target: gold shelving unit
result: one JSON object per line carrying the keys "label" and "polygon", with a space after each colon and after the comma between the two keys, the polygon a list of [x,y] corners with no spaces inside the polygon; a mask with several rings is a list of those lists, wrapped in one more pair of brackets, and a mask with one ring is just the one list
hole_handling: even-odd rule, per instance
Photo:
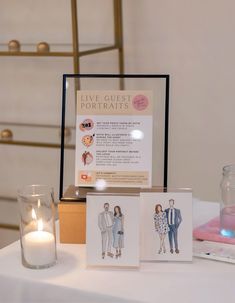
{"label": "gold shelving unit", "polygon": [[[107,52],[116,50],[118,53],[119,74],[124,74],[124,64],[123,41],[122,13],[122,0],[113,0],[113,5],[114,39],[114,43],[110,45],[105,45],[85,47],[85,50],[81,50],[81,46],[79,42],[79,32],[78,28],[77,7],[77,0],[71,0],[72,40],[72,44],[68,45],[54,46],[54,50],[46,52],[38,52],[34,50],[28,50],[12,51],[0,50],[0,56],[37,57],[71,57],[73,60],[73,70],[75,74],[80,74],[80,58],[84,56]],[[27,146],[57,148],[61,147],[59,141],[55,143],[47,143],[40,141],[33,141],[25,139],[23,140],[17,140],[15,134],[12,138],[8,139],[4,138],[3,141],[0,137],[0,144],[21,145]],[[80,84],[78,80],[75,83],[75,89],[80,89]],[[123,89],[124,87],[123,79],[120,79],[120,89]],[[75,148],[73,144],[69,144],[65,147],[70,149]],[[2,124],[0,121],[0,132],[4,129]],[[29,48],[33,45],[27,44],[25,48]],[[60,51],[56,50],[61,47],[65,49]],[[9,124],[10,129],[15,126]],[[17,126],[21,127],[23,125],[20,124]],[[44,125],[40,126],[44,128]],[[58,128],[60,126],[54,126]],[[52,47],[53,50],[53,44]]]}
{"label": "gold shelving unit", "polygon": [[[54,125],[32,124],[24,123],[12,123],[0,122],[0,144],[27,146],[31,147],[54,148],[60,148],[61,136],[61,131],[60,126]],[[75,149],[75,127],[67,127],[65,131],[65,149]],[[4,130],[10,130],[12,133],[12,137],[5,137],[1,134],[3,134]]]}
{"label": "gold shelving unit", "polygon": [[73,69],[75,74],[80,73],[80,57],[109,51],[118,50],[119,66],[119,73],[122,74],[124,73],[124,66],[123,43],[123,39],[122,16],[122,0],[113,0],[114,29],[114,44],[110,45],[93,48],[88,50],[80,51],[80,47],[78,30],[77,7],[77,0],[71,0],[71,6],[72,28],[72,51],[51,51],[47,52],[27,51],[0,51],[0,56],[19,56],[42,57],[73,57]]}
{"label": "gold shelving unit", "polygon": [[[65,50],[54,50],[47,52],[38,52],[34,50],[10,51],[4,50],[0,50],[0,56],[32,57],[71,57],[73,60],[73,70],[75,74],[80,74],[80,57],[117,50],[118,54],[118,69],[120,74],[124,74],[124,64],[123,41],[122,10],[122,0],[113,0],[113,4],[114,40],[113,44],[108,45],[92,46],[84,50],[81,50],[81,46],[79,42],[79,34],[77,12],[77,0],[71,0],[72,40],[72,45],[64,45]],[[0,122],[0,136],[3,129],[8,129],[12,130],[13,136],[12,138],[0,138],[0,144],[16,145],[33,147],[52,148],[60,148],[60,133],[59,135],[60,127],[57,125],[42,125],[24,124]],[[68,142],[64,147],[68,149],[74,149],[75,147],[73,137],[76,130],[71,128],[70,138],[68,135]],[[0,224],[0,228],[5,228],[14,230],[18,229],[18,225],[6,224]],[[44,134],[42,138],[37,138],[39,128],[43,135]],[[123,78],[120,81],[120,89],[124,88]],[[76,90],[80,88],[80,83],[76,81],[75,86]],[[4,200],[8,200],[12,198],[5,197]],[[54,139],[51,140],[53,132]],[[45,135],[46,131],[49,136]],[[26,134],[22,137],[22,133]],[[26,49],[31,44],[28,44]],[[4,199],[1,196],[0,199]]]}

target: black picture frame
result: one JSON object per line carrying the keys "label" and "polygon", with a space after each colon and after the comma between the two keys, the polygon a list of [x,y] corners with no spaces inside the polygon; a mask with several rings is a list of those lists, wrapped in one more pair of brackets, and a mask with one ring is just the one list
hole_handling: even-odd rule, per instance
{"label": "black picture frame", "polygon": [[[73,185],[70,189],[65,189],[66,194],[64,194],[64,190],[65,156],[65,150],[71,150],[75,149],[75,144],[73,144],[66,142],[66,129],[68,129],[66,121],[67,110],[68,104],[67,99],[68,81],[73,81],[74,110],[69,112],[73,112],[75,118],[76,116],[75,106],[76,87],[83,87],[83,81],[86,87],[87,81],[92,80],[103,80],[101,81],[110,80],[117,80],[122,87],[129,80],[133,80],[137,79],[138,81],[142,79],[148,81],[148,79],[162,79],[164,82],[164,109],[163,118],[164,122],[163,139],[164,140],[163,145],[163,181],[159,186],[162,187],[167,188],[168,182],[168,148],[169,126],[169,114],[170,106],[169,108],[170,86],[170,74],[64,74],[62,82],[62,105],[61,128],[61,138],[60,161],[60,169],[59,192],[59,200],[61,201],[86,202],[85,196],[88,191],[86,188],[85,193],[80,187],[78,191]],[[75,135],[75,129],[73,126],[73,131]],[[93,189],[89,188],[89,193]]]}

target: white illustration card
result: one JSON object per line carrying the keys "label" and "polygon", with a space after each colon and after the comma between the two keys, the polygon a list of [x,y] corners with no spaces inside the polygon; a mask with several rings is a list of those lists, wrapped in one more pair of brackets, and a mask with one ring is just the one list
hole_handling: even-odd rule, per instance
{"label": "white illustration card", "polygon": [[153,97],[151,91],[118,91],[77,91],[76,141],[75,186],[83,186],[87,187],[100,185],[114,187],[151,187],[152,183],[152,129],[153,125],[152,116],[152,101]]}
{"label": "white illustration card", "polygon": [[87,212],[86,235],[87,263],[88,266],[114,266],[135,267],[139,267],[139,196],[107,195],[92,195],[87,194]]}
{"label": "white illustration card", "polygon": [[144,192],[140,194],[140,219],[141,225],[140,230],[141,260],[178,261],[192,261],[192,192],[169,192],[165,193],[149,192]]}

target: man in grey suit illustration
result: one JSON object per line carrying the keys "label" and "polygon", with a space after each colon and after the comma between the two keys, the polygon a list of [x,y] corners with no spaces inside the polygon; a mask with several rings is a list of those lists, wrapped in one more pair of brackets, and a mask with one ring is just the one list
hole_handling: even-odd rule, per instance
{"label": "man in grey suit illustration", "polygon": [[168,236],[169,240],[170,248],[170,252],[172,253],[174,252],[173,245],[173,241],[174,243],[175,249],[175,253],[179,254],[178,239],[178,229],[182,221],[182,219],[180,209],[176,209],[174,206],[174,199],[170,199],[169,202],[169,206],[171,206],[167,209],[166,210],[167,220],[169,228]]}
{"label": "man in grey suit illustration", "polygon": [[112,257],[113,257],[113,253],[111,252],[112,238],[112,229],[114,221],[114,216],[112,211],[109,211],[109,203],[105,203],[104,206],[104,211],[99,214],[98,219],[98,225],[101,232],[102,244],[102,258],[104,259],[106,253],[107,251],[107,256]]}

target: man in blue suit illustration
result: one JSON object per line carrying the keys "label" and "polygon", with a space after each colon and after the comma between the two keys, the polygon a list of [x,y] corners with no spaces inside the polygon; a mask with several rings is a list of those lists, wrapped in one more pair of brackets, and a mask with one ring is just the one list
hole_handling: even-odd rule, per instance
{"label": "man in blue suit illustration", "polygon": [[174,206],[174,199],[170,199],[169,202],[169,206],[171,206],[167,209],[166,210],[167,220],[169,228],[168,236],[169,240],[170,247],[170,251],[173,255],[174,250],[173,247],[173,243],[174,241],[175,253],[179,254],[178,241],[178,229],[182,221],[182,219],[180,209],[176,209]]}

